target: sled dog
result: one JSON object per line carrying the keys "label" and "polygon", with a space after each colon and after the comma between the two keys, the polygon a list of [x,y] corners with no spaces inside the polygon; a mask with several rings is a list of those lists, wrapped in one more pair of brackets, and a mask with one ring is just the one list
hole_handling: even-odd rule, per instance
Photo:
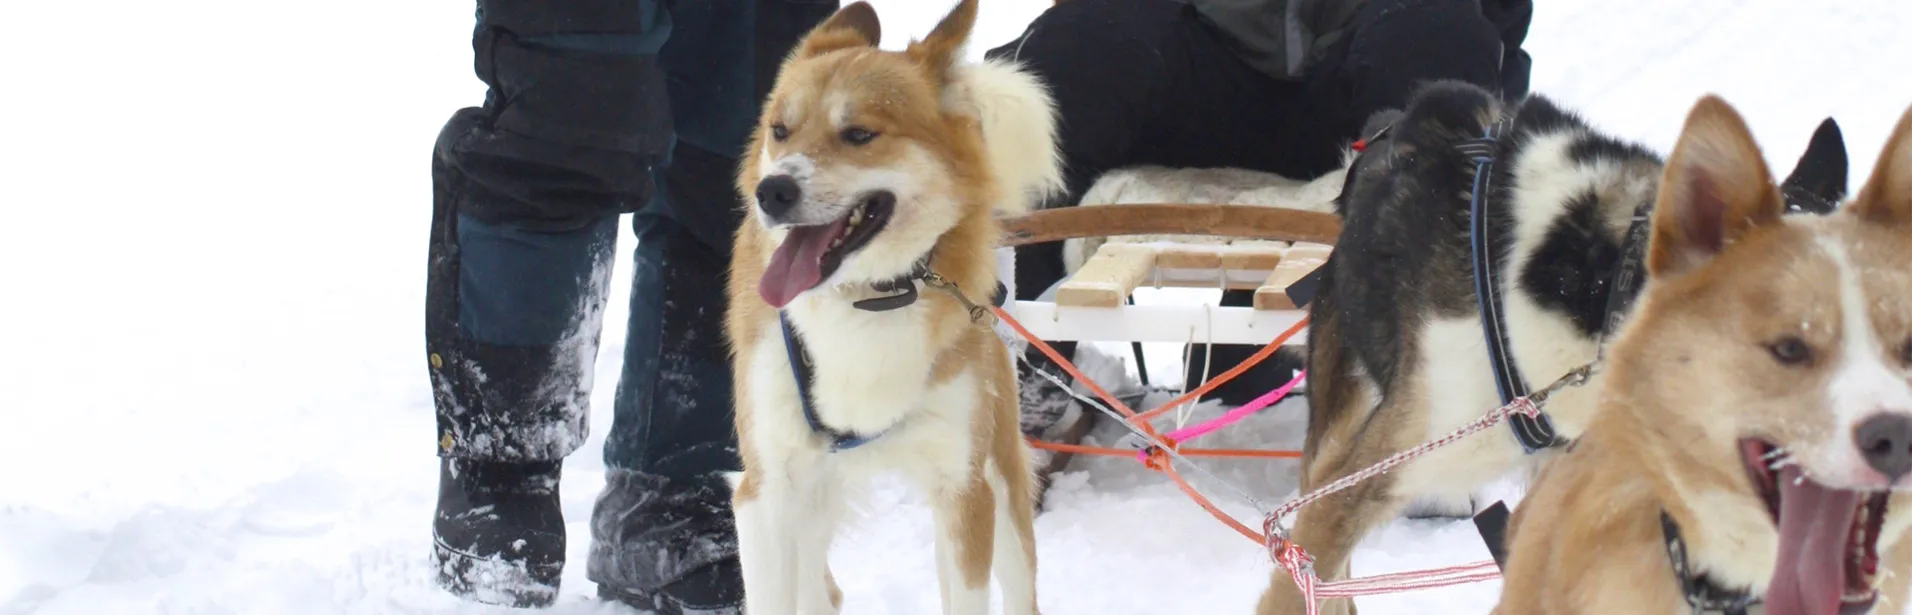
{"label": "sled dog", "polygon": [[1912,139],[1912,108],[1900,119],[1865,186],[1833,216],[1789,216],[1760,152],[1737,111],[1711,95],[1693,107],[1661,180],[1645,264],[1651,281],[1611,347],[1599,409],[1570,450],[1548,465],[1515,516],[1500,613],[1681,613],[1762,605],[1768,614],[1903,613],[1912,571],[1912,541],[1903,541],[1912,519],[1912,327]]}
{"label": "sled dog", "polygon": [[738,188],[750,206],[735,241],[729,273],[726,327],[736,385],[735,417],[743,470],[732,482],[747,612],[756,615],[836,613],[842,598],[826,562],[834,531],[857,491],[874,474],[898,471],[925,492],[933,510],[942,613],[981,615],[989,607],[992,568],[1008,614],[1036,614],[1033,478],[1019,427],[1017,385],[1010,351],[975,305],[988,305],[998,285],[999,215],[1022,213],[1062,186],[1052,101],[1038,79],[1011,62],[967,63],[961,53],[977,17],[977,0],[961,0],[925,38],[900,51],[881,50],[877,13],[866,3],[851,3],[808,33],[782,65],[739,171]]}
{"label": "sled dog", "polygon": [[[1647,233],[1644,221],[1659,192],[1664,159],[1647,148],[1603,134],[1572,112],[1538,94],[1510,104],[1482,88],[1442,81],[1419,89],[1402,110],[1380,112],[1369,121],[1368,142],[1352,164],[1335,207],[1345,223],[1309,312],[1310,413],[1300,474],[1303,491],[1330,483],[1425,441],[1450,433],[1527,390],[1539,390],[1595,359],[1610,330],[1627,319],[1629,301],[1638,294],[1637,272]],[[1325,580],[1347,578],[1352,548],[1376,526],[1398,516],[1410,502],[1456,502],[1465,509],[1475,489],[1509,475],[1529,477],[1584,430],[1593,414],[1598,386],[1607,376],[1596,373],[1586,386],[1561,390],[1545,404],[1545,422],[1534,420],[1477,433],[1297,512],[1290,537],[1314,558],[1316,572]],[[1783,187],[1788,210],[1826,215],[1845,194],[1846,158],[1836,124],[1827,119]],[[1262,615],[1302,613],[1303,603],[1286,571],[1276,569],[1257,609]],[[1354,612],[1350,600],[1336,599],[1323,604],[1326,613]],[[1489,340],[1504,339],[1498,367]]]}

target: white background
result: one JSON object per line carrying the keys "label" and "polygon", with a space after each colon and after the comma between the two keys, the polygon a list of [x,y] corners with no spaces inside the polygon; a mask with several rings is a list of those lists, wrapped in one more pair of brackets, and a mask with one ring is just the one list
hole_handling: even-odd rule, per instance
{"label": "white background", "polygon": [[[436,458],[421,325],[430,201],[428,158],[435,133],[455,108],[480,103],[483,90],[471,71],[472,4],[463,1],[181,2],[77,1],[10,5],[0,44],[0,614],[464,614],[517,612],[461,603],[433,587],[428,556]],[[1912,5],[1896,0],[1809,2],[1702,0],[1540,0],[1526,47],[1535,58],[1533,87],[1578,109],[1599,127],[1665,151],[1696,96],[1718,91],[1745,114],[1774,166],[1784,173],[1822,117],[1834,115],[1845,130],[1857,190],[1898,113],[1912,100]],[[1253,546],[1209,519],[1171,487],[1123,462],[1097,462],[1063,478],[1038,526],[1041,601],[1046,613],[1247,613],[1271,568]],[[908,492],[886,483],[832,554],[851,614],[933,612],[935,601],[926,510]],[[622,348],[625,296],[619,292],[606,319],[593,421],[599,434],[567,462],[563,492],[573,551],[557,615],[629,612],[593,601],[582,571],[591,499],[603,482],[599,451]],[[1368,541],[1357,555],[1357,574],[1479,560],[1485,555],[1469,525],[1400,522]],[[1498,583],[1362,600],[1375,613],[1485,613]],[[987,0],[971,55],[1015,37],[1046,0]],[[888,48],[925,33],[949,1],[880,0]],[[1301,409],[1291,402],[1216,441],[1225,445],[1294,443]],[[1270,500],[1292,492],[1292,462],[1218,464],[1224,475]],[[616,288],[628,288],[630,234],[625,230]],[[1151,362],[1172,360],[1172,346],[1151,353]]]}

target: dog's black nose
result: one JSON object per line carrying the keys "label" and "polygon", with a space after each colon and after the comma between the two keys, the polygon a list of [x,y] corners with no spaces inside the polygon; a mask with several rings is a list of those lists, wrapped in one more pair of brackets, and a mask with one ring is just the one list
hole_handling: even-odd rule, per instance
{"label": "dog's black nose", "polygon": [[761,180],[755,192],[759,206],[765,214],[774,219],[780,219],[801,201],[802,194],[801,187],[791,175],[772,175]]}
{"label": "dog's black nose", "polygon": [[1855,442],[1868,464],[1895,482],[1912,471],[1912,416],[1900,414],[1879,414],[1861,423],[1855,430]]}

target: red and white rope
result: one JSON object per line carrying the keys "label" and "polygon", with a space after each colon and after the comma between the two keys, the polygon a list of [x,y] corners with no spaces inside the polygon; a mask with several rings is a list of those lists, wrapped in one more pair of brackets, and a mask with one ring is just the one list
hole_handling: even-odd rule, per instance
{"label": "red and white rope", "polygon": [[1513,414],[1539,416],[1540,407],[1535,398],[1542,401],[1563,383],[1557,382],[1539,395],[1517,398],[1512,402],[1494,410],[1444,436],[1395,454],[1370,467],[1344,477],[1286,503],[1269,514],[1264,524],[1267,547],[1276,565],[1290,573],[1304,601],[1307,615],[1318,615],[1319,599],[1388,594],[1492,580],[1501,576],[1497,564],[1491,560],[1431,570],[1389,574],[1324,583],[1315,572],[1312,558],[1297,544],[1289,540],[1279,520],[1303,507],[1393,469],[1428,453],[1470,436],[1504,421]]}
{"label": "red and white rope", "polygon": [[1488,581],[1500,577],[1500,570],[1492,560],[1457,566],[1419,571],[1388,574],[1334,582],[1322,582],[1313,571],[1311,560],[1300,548],[1292,543],[1285,543],[1286,547],[1276,555],[1278,563],[1289,572],[1301,594],[1308,615],[1319,615],[1319,600],[1326,598],[1350,598],[1360,596],[1388,594]]}
{"label": "red and white rope", "polygon": [[[1539,406],[1528,397],[1521,397],[1508,404],[1490,412],[1449,434],[1395,454],[1374,465],[1328,484],[1279,507],[1269,515],[1268,523],[1271,530],[1279,530],[1279,520],[1305,506],[1378,475],[1383,474],[1405,463],[1500,423],[1514,413],[1536,418],[1540,412]],[[1286,532],[1270,531],[1270,537]]]}

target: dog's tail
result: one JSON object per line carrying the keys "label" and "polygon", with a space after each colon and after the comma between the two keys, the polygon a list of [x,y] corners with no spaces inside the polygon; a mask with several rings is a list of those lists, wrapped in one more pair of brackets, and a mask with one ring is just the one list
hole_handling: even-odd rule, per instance
{"label": "dog's tail", "polygon": [[999,215],[1019,215],[1035,209],[1040,202],[1063,191],[1062,157],[1058,145],[1056,110],[1052,99],[1041,81],[1011,60],[996,59],[969,66],[961,73],[959,90],[980,122],[990,169],[1001,190],[1001,197],[994,207]]}

